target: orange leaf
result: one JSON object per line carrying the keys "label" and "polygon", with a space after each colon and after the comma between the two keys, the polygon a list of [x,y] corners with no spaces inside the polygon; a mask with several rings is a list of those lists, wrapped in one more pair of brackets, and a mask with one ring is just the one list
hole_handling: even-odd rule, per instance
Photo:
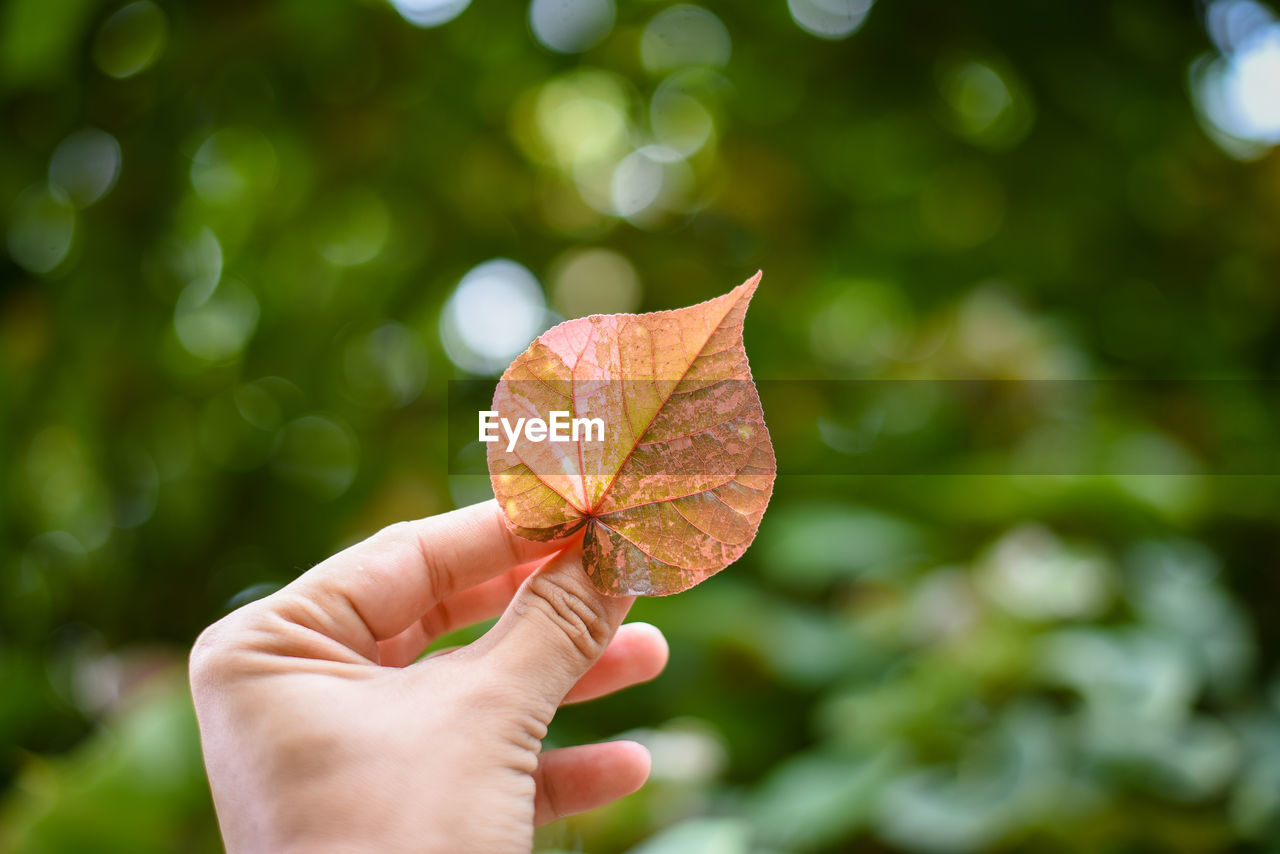
{"label": "orange leaf", "polygon": [[[504,373],[495,391],[493,409],[506,423],[488,447],[488,464],[494,491],[512,530],[531,540],[559,539],[583,529],[584,566],[596,587],[606,594],[666,595],[688,589],[741,557],[754,537],[772,492],[776,461],[743,344],[743,318],[762,274],[758,273],[731,293],[691,307],[651,314],[595,316],[567,321],[542,334]],[[557,442],[541,431],[521,432],[519,425],[538,419],[555,427],[558,416]],[[602,421],[602,431],[585,422],[591,419]]]}

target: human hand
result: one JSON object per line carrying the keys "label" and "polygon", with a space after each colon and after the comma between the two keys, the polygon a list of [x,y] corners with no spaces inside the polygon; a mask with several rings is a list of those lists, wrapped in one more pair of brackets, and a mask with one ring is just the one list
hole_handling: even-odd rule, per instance
{"label": "human hand", "polygon": [[[667,645],[658,629],[640,622],[618,628],[633,600],[599,595],[582,572],[579,545],[531,543],[508,532],[495,501],[417,521],[398,523],[324,561],[281,590],[234,612],[207,629],[194,644],[189,671],[212,795],[229,852],[528,852],[535,825],[610,802],[640,788],[649,773],[649,754],[638,744],[623,741],[539,751],[548,725],[560,704],[591,699],[655,677],[666,663]],[[434,637],[500,613],[499,623],[473,644],[415,661]]]}

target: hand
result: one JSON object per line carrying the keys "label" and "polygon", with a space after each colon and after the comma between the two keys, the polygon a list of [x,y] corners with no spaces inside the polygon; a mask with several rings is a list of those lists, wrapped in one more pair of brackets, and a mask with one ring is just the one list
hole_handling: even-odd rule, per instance
{"label": "hand", "polygon": [[[649,754],[638,744],[623,741],[539,751],[549,723],[560,704],[591,699],[655,677],[666,663],[667,645],[657,628],[640,623],[619,627],[632,601],[597,594],[582,571],[579,547],[528,542],[507,532],[496,503],[489,502],[423,520],[396,524],[318,565],[275,594],[241,608],[204,631],[191,656],[191,681],[209,779],[225,843],[230,852],[528,852],[535,825],[610,802],[639,788],[648,776]],[[434,637],[500,613],[498,624],[471,645],[415,661]]]}

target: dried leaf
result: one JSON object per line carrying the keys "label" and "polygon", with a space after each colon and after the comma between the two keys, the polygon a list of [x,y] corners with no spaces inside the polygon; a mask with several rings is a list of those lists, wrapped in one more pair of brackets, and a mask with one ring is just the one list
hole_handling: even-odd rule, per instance
{"label": "dried leaf", "polygon": [[[597,589],[609,594],[666,595],[690,588],[740,557],[754,538],[772,491],[777,464],[742,341],[744,316],[762,274],[757,275],[724,296],[687,308],[650,314],[595,316],[567,321],[542,334],[504,373],[495,392],[493,410],[508,423],[488,447],[488,464],[494,491],[512,529],[525,538],[549,541],[583,530],[584,565]],[[552,422],[555,412],[603,422],[603,435],[582,422],[574,442],[532,441],[526,432],[506,441],[520,418]]]}

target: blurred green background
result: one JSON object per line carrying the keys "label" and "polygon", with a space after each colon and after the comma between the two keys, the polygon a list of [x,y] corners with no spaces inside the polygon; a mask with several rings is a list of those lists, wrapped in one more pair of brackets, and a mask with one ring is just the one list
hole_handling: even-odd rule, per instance
{"label": "blurred green background", "polygon": [[[449,380],[494,375],[543,328],[588,312],[668,309],[706,299],[765,269],[745,334],[755,374],[761,380],[1270,378],[1280,369],[1280,33],[1275,9],[1250,0],[912,3],[895,0],[706,0],[695,6],[648,0],[226,0],[216,3],[7,0],[0,11],[0,460],[0,849],[28,852],[218,851],[184,680],[184,652],[202,627],[381,525],[486,498],[485,478],[451,473],[444,431]],[[1197,462],[1233,443],[1232,427],[1266,426],[1275,388],[1247,383],[1205,405],[1151,416],[1104,407],[1090,422],[1102,450],[1161,461],[1162,477],[1117,470],[1065,476],[782,475],[756,544],[739,564],[689,593],[634,607],[671,639],[670,669],[656,682],[562,714],[551,734],[557,744],[629,734],[651,745],[655,778],[638,796],[539,833],[543,849],[600,852],[1280,852],[1280,478],[1218,475]],[[934,416],[935,400],[912,395],[817,425],[834,453],[875,456],[879,440],[939,441],[974,424]],[[777,437],[813,430],[800,405],[765,412]],[[1264,429],[1263,459],[1277,460],[1280,437]]]}

